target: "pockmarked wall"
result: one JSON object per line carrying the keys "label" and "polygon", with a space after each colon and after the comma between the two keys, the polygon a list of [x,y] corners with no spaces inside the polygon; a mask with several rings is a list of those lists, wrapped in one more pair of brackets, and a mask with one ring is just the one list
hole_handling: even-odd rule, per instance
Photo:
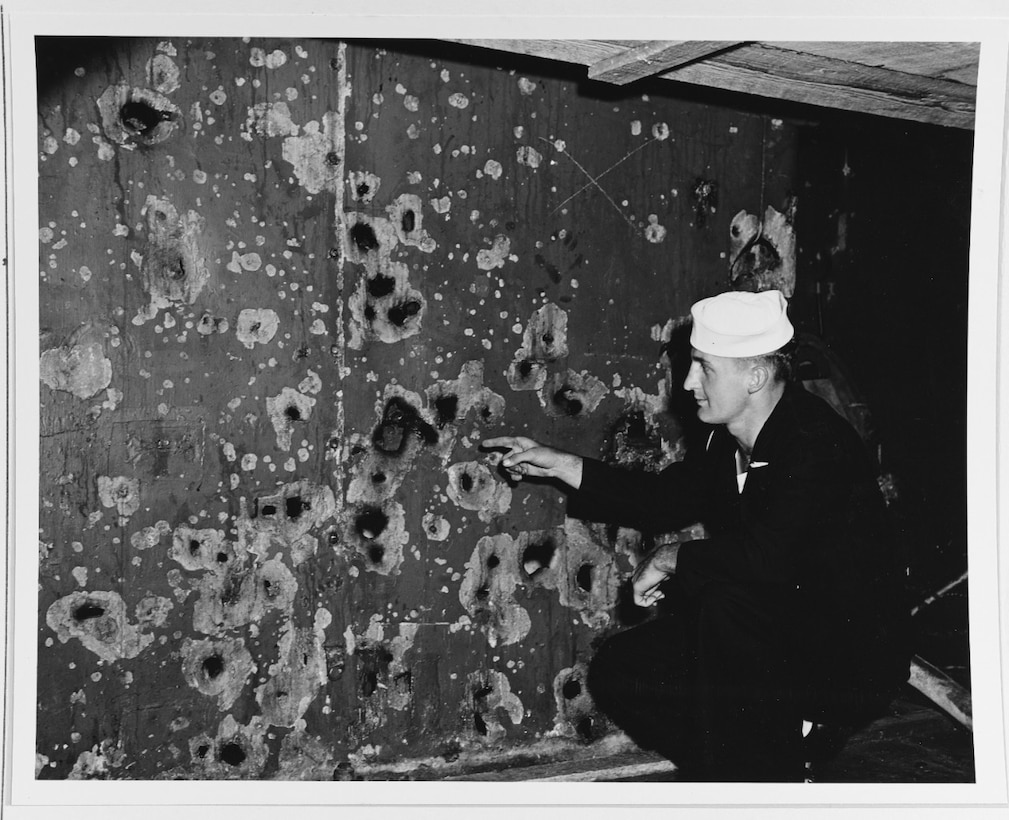
{"label": "pockmarked wall", "polygon": [[[786,289],[794,282],[792,127],[779,119],[632,91],[604,91],[575,76],[548,76],[546,64],[496,65],[479,49],[435,57],[408,43],[175,38],[171,40],[39,39],[41,516],[39,541],[37,773],[39,778],[329,778],[411,776],[516,754],[604,744],[614,730],[593,707],[583,676],[595,642],[621,625],[619,592],[642,548],[641,535],[566,517],[564,496],[552,487],[509,484],[480,441],[515,432],[586,454],[653,469],[680,457],[683,443],[661,350],[698,298],[725,290],[733,277],[772,273]],[[758,271],[738,263],[770,249],[778,260]]]}

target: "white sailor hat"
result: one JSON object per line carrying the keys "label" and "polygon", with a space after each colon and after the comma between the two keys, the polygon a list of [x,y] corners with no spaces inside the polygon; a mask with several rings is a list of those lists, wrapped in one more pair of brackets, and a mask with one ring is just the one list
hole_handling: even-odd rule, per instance
{"label": "white sailor hat", "polygon": [[693,321],[690,343],[697,350],[723,357],[742,358],[767,354],[777,350],[793,338],[794,329],[787,316],[787,301],[779,290],[769,290],[757,293],[738,291],[725,292],[696,302],[691,309]]}

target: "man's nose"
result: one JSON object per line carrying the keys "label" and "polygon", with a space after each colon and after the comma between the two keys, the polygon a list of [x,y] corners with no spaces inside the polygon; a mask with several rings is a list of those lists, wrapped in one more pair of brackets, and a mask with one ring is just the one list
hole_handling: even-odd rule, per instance
{"label": "man's nose", "polygon": [[692,363],[689,369],[682,388],[687,391],[693,391],[698,386],[696,376],[696,364]]}

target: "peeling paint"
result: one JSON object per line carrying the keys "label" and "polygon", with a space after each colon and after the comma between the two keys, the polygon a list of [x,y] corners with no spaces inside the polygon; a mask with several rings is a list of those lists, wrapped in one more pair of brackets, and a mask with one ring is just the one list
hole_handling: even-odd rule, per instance
{"label": "peeling paint", "polygon": [[580,373],[570,370],[565,373],[558,372],[545,382],[539,393],[540,402],[549,417],[582,417],[595,411],[604,397],[609,393],[609,389],[598,379],[584,371]]}
{"label": "peeling paint", "polygon": [[243,137],[250,141],[252,134],[267,137],[286,136],[295,136],[299,134],[300,128],[293,120],[289,105],[285,102],[261,102],[247,109],[247,115]]}
{"label": "peeling paint", "polygon": [[252,623],[258,623],[270,610],[289,611],[297,590],[297,580],[278,557],[261,563],[256,562],[248,569],[228,566],[223,572],[203,575],[193,586],[200,595],[193,608],[193,626],[197,631],[210,635],[219,635]]}
{"label": "peeling paint", "polygon": [[348,509],[346,522],[344,526],[344,543],[351,545],[363,559],[364,569],[382,575],[399,575],[405,546],[409,543],[410,536],[405,527],[406,518],[403,506],[397,502],[384,502],[383,504],[361,503]]}
{"label": "peeling paint", "polygon": [[178,526],[173,533],[173,543],[168,552],[168,557],[178,563],[187,571],[198,571],[203,570],[218,573],[226,572],[227,568],[235,566],[236,559],[240,564],[244,557],[236,553],[230,544],[226,542],[224,531],[210,528],[204,529],[195,529],[188,526]]}
{"label": "peeling paint", "polygon": [[267,397],[266,402],[267,411],[276,434],[276,443],[277,449],[288,452],[291,448],[293,432],[297,429],[303,429],[303,425],[311,418],[312,410],[316,403],[315,399],[289,387],[285,387],[277,396]]}
{"label": "peeling paint", "polygon": [[139,624],[156,628],[164,626],[174,605],[170,599],[160,596],[147,596],[140,601],[135,608],[135,616]]}
{"label": "peeling paint", "polygon": [[514,727],[522,723],[524,708],[520,699],[511,692],[510,682],[504,674],[495,670],[485,672],[479,671],[467,675],[467,682],[470,688],[469,697],[465,705],[470,713],[472,730],[477,736],[484,739],[490,744],[500,743],[507,736],[507,731],[498,712],[503,711]]}
{"label": "peeling paint", "polygon": [[181,653],[183,658],[182,671],[188,685],[209,697],[216,698],[218,708],[222,710],[228,709],[240,695],[249,677],[256,672],[257,668],[242,638],[207,639],[195,640],[187,638],[182,644]]}
{"label": "peeling paint", "polygon": [[180,87],[180,70],[171,57],[165,54],[157,54],[148,61],[146,68],[147,84],[160,94],[171,94]]}
{"label": "peeling paint", "polygon": [[245,309],[240,312],[237,320],[236,333],[237,338],[247,349],[252,350],[257,344],[264,345],[272,341],[279,328],[279,316],[274,310],[265,308]]}
{"label": "peeling paint", "polygon": [[269,756],[269,749],[265,741],[265,727],[261,717],[255,715],[247,726],[240,725],[229,713],[220,723],[216,735],[212,737],[204,733],[191,738],[188,743],[192,766],[187,772],[188,776],[212,780],[252,780],[260,778]]}
{"label": "peeling paint", "polygon": [[778,289],[787,297],[791,297],[795,288],[796,240],[790,215],[779,212],[769,205],[765,211],[763,220],[744,211],[740,211],[734,216],[730,226],[730,277],[733,287],[738,290],[760,291],[770,289]]}
{"label": "peeling paint", "polygon": [[287,56],[283,51],[276,49],[267,54],[263,48],[253,47],[250,52],[250,65],[257,67],[265,67],[271,70],[277,69],[284,65],[288,60]]}
{"label": "peeling paint", "polygon": [[381,185],[381,179],[372,173],[361,171],[352,171],[349,175],[349,186],[352,200],[364,203],[368,203],[372,201],[377,193]]}
{"label": "peeling paint", "polygon": [[481,537],[466,565],[466,570],[459,589],[459,599],[472,619],[486,636],[490,647],[510,645],[519,642],[527,635],[531,627],[531,620],[527,611],[515,601],[515,595],[520,583],[520,554],[517,543],[507,534]]}
{"label": "peeling paint", "polygon": [[150,299],[150,305],[141,309],[133,320],[135,326],[155,318],[159,310],[175,305],[193,305],[208,282],[210,274],[202,247],[202,235],[205,228],[205,219],[192,209],[181,216],[170,201],[148,195],[143,211],[147,224],[147,242],[144,253],[139,256],[145,289]]}
{"label": "peeling paint", "polygon": [[650,214],[648,218],[649,223],[645,230],[645,237],[650,243],[657,244],[663,242],[667,234],[666,228],[658,223],[658,216],[654,214]]}
{"label": "peeling paint", "polygon": [[40,357],[40,380],[52,389],[69,392],[81,399],[86,399],[96,395],[110,385],[112,380],[112,362],[104,354],[104,333],[101,328],[91,323],[86,323],[77,329],[65,345],[47,350]]}
{"label": "peeling paint", "polygon": [[334,757],[330,742],[315,737],[302,729],[299,725],[282,739],[278,762],[279,769],[275,778],[287,781],[329,781],[334,779],[334,770],[337,763]]}
{"label": "peeling paint", "polygon": [[97,488],[102,505],[107,508],[115,507],[119,516],[126,518],[136,513],[140,506],[140,483],[139,479],[123,476],[109,477],[100,475],[97,479]]}
{"label": "peeling paint", "polygon": [[428,540],[439,542],[445,541],[451,533],[451,525],[443,516],[437,516],[432,513],[426,513],[422,520],[422,526]]}
{"label": "peeling paint", "polygon": [[327,681],[326,657],[323,648],[325,641],[325,629],[331,624],[332,616],[326,609],[320,608],[315,613],[314,626],[310,628],[298,628],[289,622],[283,627],[278,648],[278,662],[269,667],[267,682],[256,688],[256,701],[261,706],[263,721],[271,725],[294,727],[298,722]]}
{"label": "peeling paint", "polygon": [[321,131],[318,121],[310,121],[304,125],[304,134],[297,136],[289,136],[285,139],[282,151],[283,159],[292,165],[300,183],[310,194],[317,194],[324,190],[333,191],[340,183],[340,173],[338,165],[332,162],[335,156],[334,150],[343,127],[337,120],[337,113],[327,112],[322,119]]}
{"label": "peeling paint", "polygon": [[526,324],[523,334],[523,345],[516,353],[507,374],[509,385],[516,391],[541,389],[546,382],[547,374],[546,365],[568,355],[567,338],[567,313],[552,302],[548,302],[535,313]]}
{"label": "peeling paint", "polygon": [[113,771],[123,767],[126,761],[125,754],[120,741],[104,740],[100,744],[96,744],[89,750],[81,753],[78,757],[71,772],[66,776],[69,780],[107,779]]}
{"label": "peeling paint", "polygon": [[52,604],[46,612],[46,623],[56,634],[60,642],[65,644],[72,638],[78,639],[83,646],[107,662],[135,658],[155,640],[153,635],[145,634],[127,619],[125,603],[118,593],[110,591],[79,591],[61,598]]}
{"label": "peeling paint", "polygon": [[555,677],[553,683],[553,692],[557,711],[552,736],[574,737],[584,741],[593,741],[602,736],[610,725],[605,716],[596,710],[587,686],[587,664],[579,663],[574,666],[562,669]]}
{"label": "peeling paint", "polygon": [[421,330],[427,304],[421,292],[412,288],[409,282],[409,268],[404,262],[391,262],[390,255],[399,242],[396,231],[389,220],[379,217],[372,218],[361,214],[347,214],[344,248],[349,261],[364,264],[366,273],[359,280],[358,286],[347,302],[351,313],[349,347],[360,350],[365,341],[377,340],[389,344],[417,335]]}
{"label": "peeling paint", "polygon": [[461,462],[452,465],[448,470],[449,485],[447,491],[449,498],[461,508],[478,512],[481,521],[489,522],[494,518],[507,512],[511,504],[512,492],[506,483],[497,481],[487,466],[480,462]]}
{"label": "peeling paint", "polygon": [[510,240],[506,237],[502,235],[498,235],[494,238],[491,249],[482,249],[477,252],[477,266],[482,270],[490,270],[503,267],[509,256],[510,252]]}
{"label": "peeling paint", "polygon": [[109,140],[122,146],[141,145],[157,145],[171,138],[182,123],[181,111],[165,95],[149,89],[133,88],[126,84],[119,84],[108,87],[97,100],[102,122],[102,129]]}
{"label": "peeling paint", "polygon": [[516,153],[516,160],[520,165],[524,165],[534,169],[539,167],[543,159],[542,154],[530,146],[521,146]]}
{"label": "peeling paint", "polygon": [[423,211],[421,198],[413,194],[402,194],[386,209],[391,223],[395,230],[398,240],[405,245],[417,247],[424,253],[432,253],[438,245],[435,241],[423,227]]}
{"label": "peeling paint", "polygon": [[440,437],[437,448],[445,464],[451,456],[460,426],[472,417],[479,424],[495,424],[503,417],[506,402],[503,397],[484,386],[484,363],[479,360],[472,360],[463,364],[457,379],[438,381],[426,390],[427,405],[434,410],[432,422],[438,428]]}
{"label": "peeling paint", "polygon": [[256,501],[256,515],[251,517],[244,504],[236,522],[238,533],[238,549],[262,557],[267,556],[272,547],[289,552],[292,565],[297,567],[317,553],[319,539],[311,533],[319,530],[337,514],[337,503],[332,489],[304,479],[282,486],[277,494],[260,497]]}

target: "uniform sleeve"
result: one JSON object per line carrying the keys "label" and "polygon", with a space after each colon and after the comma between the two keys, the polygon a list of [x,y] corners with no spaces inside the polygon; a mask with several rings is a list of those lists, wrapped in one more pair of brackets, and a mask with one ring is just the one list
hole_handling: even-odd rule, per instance
{"label": "uniform sleeve", "polygon": [[597,460],[585,458],[583,464],[581,488],[572,494],[572,507],[590,514],[591,518],[655,532],[665,532],[691,524],[698,520],[702,498],[699,477],[691,465],[681,462],[674,463],[659,473],[628,469],[605,464]]}

